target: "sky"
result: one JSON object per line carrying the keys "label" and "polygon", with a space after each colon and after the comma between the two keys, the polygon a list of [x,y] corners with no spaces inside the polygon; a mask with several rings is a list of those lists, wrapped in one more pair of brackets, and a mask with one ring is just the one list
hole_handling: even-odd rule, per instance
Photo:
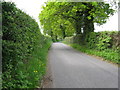
{"label": "sky", "polygon": [[[46,5],[43,3],[47,1],[48,0],[4,0],[7,1],[11,1],[15,3],[17,7],[31,16],[38,22],[38,23],[40,27],[39,17],[38,19],[39,14],[42,9],[42,7],[41,9],[42,5]],[[99,26],[98,27],[95,23],[95,30],[96,32],[101,31],[118,31],[118,12],[116,13],[108,19],[106,24]]]}

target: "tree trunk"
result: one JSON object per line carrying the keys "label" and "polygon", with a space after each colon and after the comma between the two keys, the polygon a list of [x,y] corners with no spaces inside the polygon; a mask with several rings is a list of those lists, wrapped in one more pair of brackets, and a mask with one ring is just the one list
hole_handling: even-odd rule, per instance
{"label": "tree trunk", "polygon": [[53,31],[51,29],[51,34],[50,35],[52,39],[53,42],[54,40],[53,35]]}
{"label": "tree trunk", "polygon": [[77,36],[79,34],[81,34],[81,25],[82,27],[80,20],[78,19],[75,20],[75,27]]}
{"label": "tree trunk", "polygon": [[84,19],[83,32],[84,36],[85,35],[90,32],[94,32],[94,23],[93,22],[94,18],[92,17],[89,19],[86,17],[90,16],[89,11],[92,9],[87,9],[84,13]]}
{"label": "tree trunk", "polygon": [[61,31],[62,29],[63,39],[66,37],[65,29],[66,29],[64,26],[60,25]]}
{"label": "tree trunk", "polygon": [[75,26],[77,36],[79,34],[81,34],[82,23],[83,13],[84,12],[78,11],[76,13]]}
{"label": "tree trunk", "polygon": [[55,39],[57,41],[58,41],[57,36],[56,34]]}

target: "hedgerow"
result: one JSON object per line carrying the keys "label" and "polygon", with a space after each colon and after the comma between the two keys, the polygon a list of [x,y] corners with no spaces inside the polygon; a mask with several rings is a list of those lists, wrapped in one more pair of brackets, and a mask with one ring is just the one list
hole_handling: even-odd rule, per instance
{"label": "hedgerow", "polygon": [[120,38],[119,32],[115,31],[109,32],[111,31],[105,31],[101,32],[92,32],[86,35],[85,40],[85,44],[90,48],[95,48],[99,50],[112,49],[118,49],[120,44],[119,41],[119,36]]}
{"label": "hedgerow", "polygon": [[118,64],[120,60],[119,54],[118,54],[120,50],[120,34],[119,34],[120,32],[116,31],[111,31],[113,32],[108,31],[105,31],[101,32],[93,32],[89,33],[85,36],[80,35],[78,36],[79,35],[72,37],[66,38],[64,41],[64,43],[69,44],[74,48],[86,53],[102,57],[106,60],[110,61],[114,63]]}
{"label": "hedgerow", "polygon": [[36,21],[28,15],[16,7],[14,3],[8,2],[2,2],[2,12],[3,18],[2,16],[3,21],[2,26],[3,30],[2,43],[2,73],[3,71],[2,77],[3,81],[2,88],[6,89],[21,88],[35,88],[39,86],[39,82],[44,74],[45,73],[46,61],[47,52],[49,48],[51,43],[51,39],[49,37],[43,36],[40,32],[40,30]]}

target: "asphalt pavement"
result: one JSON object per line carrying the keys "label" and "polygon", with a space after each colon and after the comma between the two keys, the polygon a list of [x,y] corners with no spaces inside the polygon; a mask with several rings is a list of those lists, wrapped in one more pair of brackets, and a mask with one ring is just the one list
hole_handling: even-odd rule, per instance
{"label": "asphalt pavement", "polygon": [[98,59],[94,57],[83,53],[76,50],[75,50],[69,46],[62,43],[53,43],[52,47],[50,49],[49,54],[49,58],[48,58],[50,63],[52,76],[53,82],[53,87],[51,88],[118,88],[118,67],[112,64]]}

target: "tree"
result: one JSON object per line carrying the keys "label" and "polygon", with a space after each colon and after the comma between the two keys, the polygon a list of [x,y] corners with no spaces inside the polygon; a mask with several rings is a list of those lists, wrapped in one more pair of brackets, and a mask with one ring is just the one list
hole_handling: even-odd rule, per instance
{"label": "tree", "polygon": [[[56,30],[58,32],[61,28],[61,31],[63,31],[63,37],[64,37],[69,33],[65,33],[65,30],[63,29],[68,29],[64,27],[68,26],[67,25],[62,23],[64,22],[63,21],[69,21],[69,26],[71,23],[73,27],[71,28],[74,28],[76,34],[80,34],[82,33],[81,31],[83,28],[83,35],[85,35],[90,32],[94,32],[94,23],[96,23],[100,25],[104,24],[111,14],[112,16],[114,12],[114,11],[115,10],[111,9],[109,4],[102,2],[47,2],[45,7],[43,7],[43,11],[41,12],[39,16],[41,23],[44,27],[45,30],[48,31],[50,30],[47,28],[45,28],[49,26],[53,32],[53,34]],[[56,33],[59,35],[60,35],[60,33]],[[57,21],[60,21],[60,22],[58,23]],[[59,20],[64,20],[62,21],[61,21]],[[56,29],[53,28],[57,27],[56,28]],[[58,28],[57,26],[58,25]]]}

